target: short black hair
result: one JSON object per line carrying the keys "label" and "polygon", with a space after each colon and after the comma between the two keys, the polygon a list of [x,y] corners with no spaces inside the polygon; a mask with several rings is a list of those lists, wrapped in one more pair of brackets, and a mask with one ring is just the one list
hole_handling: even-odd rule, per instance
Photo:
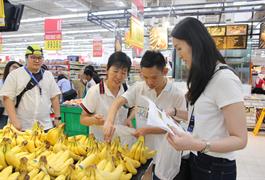
{"label": "short black hair", "polygon": [[63,74],[59,74],[57,78],[57,81],[60,81],[62,79],[67,79],[67,77]]}
{"label": "short black hair", "polygon": [[24,66],[18,62],[14,61],[9,61],[6,65],[4,69],[3,78],[3,82],[4,82],[10,72],[10,67],[14,64],[16,64],[21,67]]}
{"label": "short black hair", "polygon": [[111,66],[114,66],[118,68],[126,68],[128,69],[128,73],[129,73],[131,66],[131,61],[130,57],[128,57],[125,53],[121,52],[115,52],[109,57],[107,65],[107,69],[108,71]]}
{"label": "short black hair", "polygon": [[85,75],[93,77],[93,73],[94,74],[92,70],[88,68],[85,68],[84,73]]}
{"label": "short black hair", "polygon": [[141,68],[145,67],[146,68],[156,67],[157,68],[161,70],[163,70],[166,65],[166,61],[162,53],[158,51],[147,50],[143,56],[140,63]]}

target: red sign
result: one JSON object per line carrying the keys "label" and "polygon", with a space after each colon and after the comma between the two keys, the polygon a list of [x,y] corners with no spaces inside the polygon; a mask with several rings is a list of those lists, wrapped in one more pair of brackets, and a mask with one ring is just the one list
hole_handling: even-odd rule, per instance
{"label": "red sign", "polygon": [[61,48],[62,33],[61,32],[61,24],[62,20],[60,19],[45,19],[44,26],[45,34],[44,38],[45,42],[45,49],[48,50],[60,50]]}
{"label": "red sign", "polygon": [[93,42],[93,57],[102,57],[102,51],[103,53],[102,44],[102,40],[100,39],[94,39]]}
{"label": "red sign", "polygon": [[133,3],[136,5],[138,10],[142,13],[144,12],[144,5],[142,0],[133,0]]}
{"label": "red sign", "polygon": [[61,24],[62,20],[60,19],[45,19],[44,25],[44,29],[45,33],[60,33],[61,31]]}

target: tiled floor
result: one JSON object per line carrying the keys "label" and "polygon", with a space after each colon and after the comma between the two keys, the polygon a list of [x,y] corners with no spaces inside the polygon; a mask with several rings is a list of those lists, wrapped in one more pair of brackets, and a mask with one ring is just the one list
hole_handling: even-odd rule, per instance
{"label": "tiled floor", "polygon": [[253,135],[254,134],[250,133],[249,134],[248,144],[246,148],[242,150],[237,152],[237,172],[238,170],[237,176],[237,180],[265,180],[265,133],[261,133],[257,136],[253,136]]}

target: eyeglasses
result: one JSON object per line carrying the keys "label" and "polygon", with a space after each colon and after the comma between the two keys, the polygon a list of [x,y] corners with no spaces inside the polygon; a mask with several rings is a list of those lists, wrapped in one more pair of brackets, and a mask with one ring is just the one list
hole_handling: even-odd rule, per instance
{"label": "eyeglasses", "polygon": [[38,56],[33,55],[29,56],[32,60],[43,60],[43,56]]}

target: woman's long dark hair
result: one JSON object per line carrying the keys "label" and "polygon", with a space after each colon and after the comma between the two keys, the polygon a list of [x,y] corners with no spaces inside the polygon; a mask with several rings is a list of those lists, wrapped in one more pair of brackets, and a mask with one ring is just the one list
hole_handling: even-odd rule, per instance
{"label": "woman's long dark hair", "polygon": [[61,80],[62,79],[67,79],[67,77],[63,74],[59,74],[57,78],[57,82]]}
{"label": "woman's long dark hair", "polygon": [[10,68],[13,64],[17,64],[19,67],[23,67],[21,66],[23,65],[18,62],[14,61],[9,61],[6,65],[4,70],[3,77],[3,82],[4,82],[10,72]]}
{"label": "woman's long dark hair", "polygon": [[171,33],[172,37],[178,39],[186,41],[192,49],[192,61],[187,82],[188,89],[187,98],[192,106],[203,92],[214,73],[217,62],[226,63],[223,57],[216,47],[214,41],[208,32],[205,26],[198,20],[194,18],[188,17],[179,22],[174,28]]}

